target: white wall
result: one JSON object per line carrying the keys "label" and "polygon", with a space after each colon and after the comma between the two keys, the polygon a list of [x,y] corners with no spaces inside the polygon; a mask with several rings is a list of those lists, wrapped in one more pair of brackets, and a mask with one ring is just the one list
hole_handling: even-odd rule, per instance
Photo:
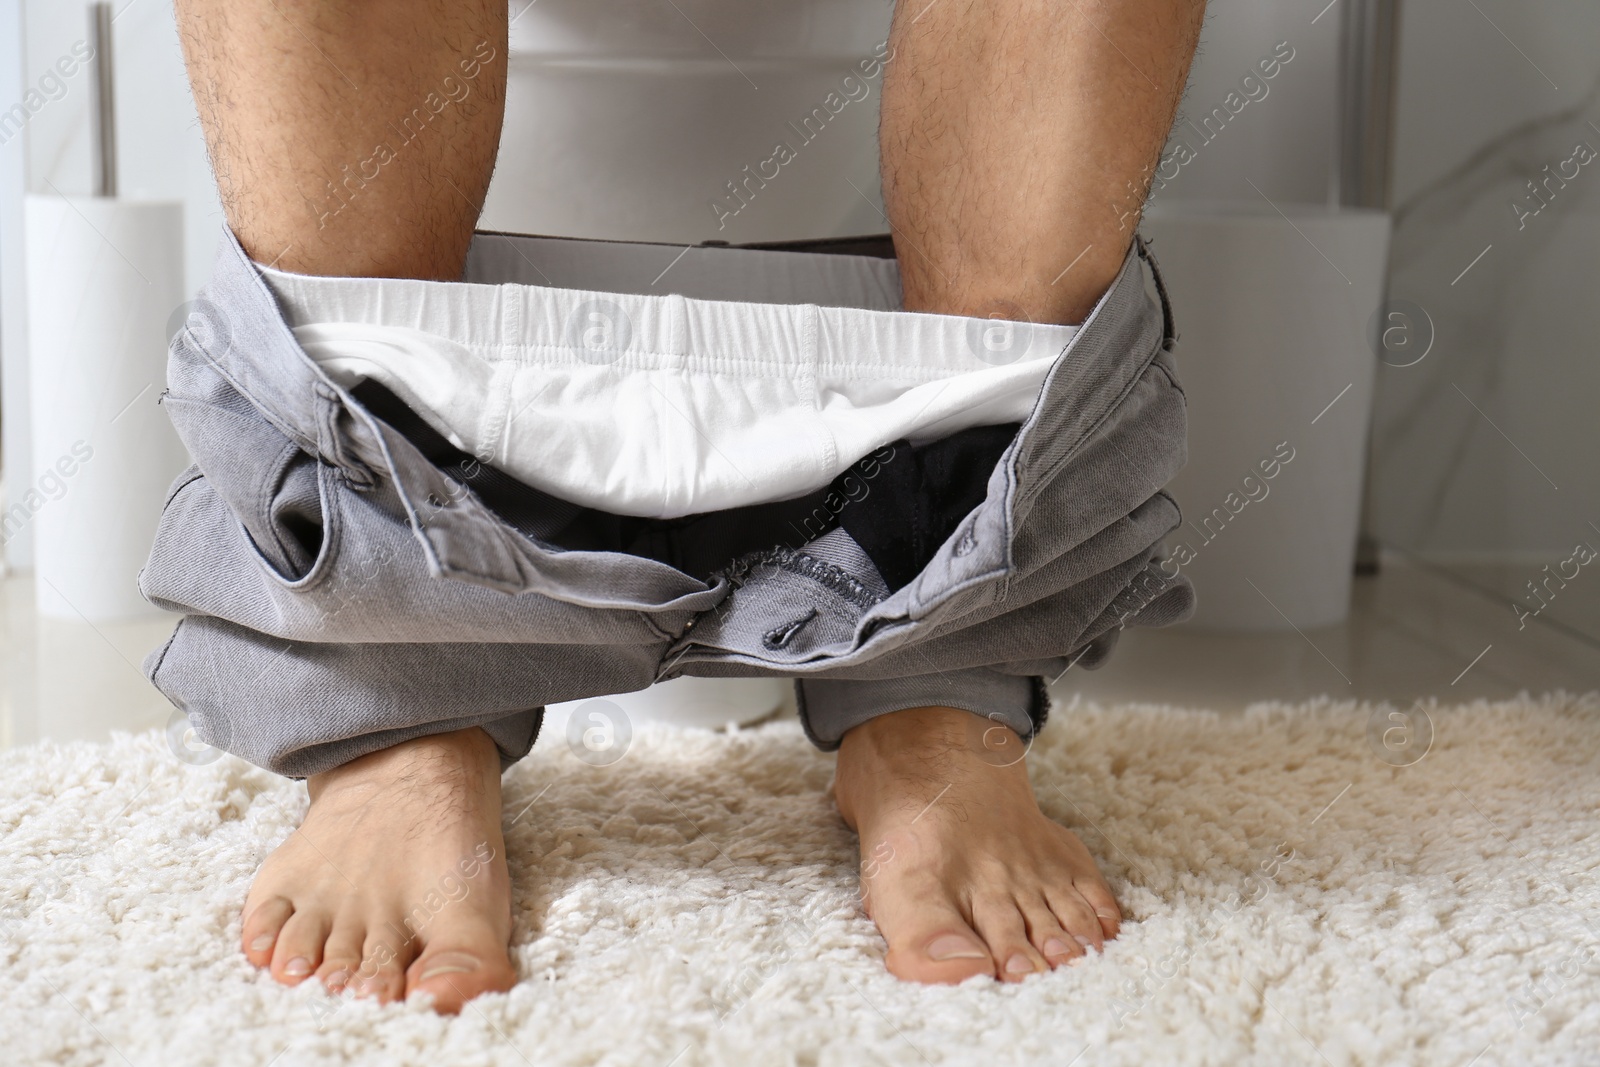
{"label": "white wall", "polygon": [[[191,290],[206,278],[221,216],[192,99],[187,86],[170,0],[119,0],[113,25],[119,159],[119,196],[136,199],[183,199],[186,204],[186,266]],[[90,76],[84,69],[67,80],[69,91],[36,114],[28,125],[28,189],[35,193],[89,194],[90,190]],[[87,35],[87,6],[60,0],[25,0],[27,71],[32,82]]]}
{"label": "white wall", "polygon": [[[31,480],[17,475],[19,471],[31,475],[33,468],[28,422],[20,416],[24,405],[5,401],[8,395],[21,399],[29,395],[26,349],[27,325],[24,307],[25,298],[22,200],[26,184],[26,131],[7,130],[5,143],[0,146],[0,512],[8,505],[8,486]],[[24,46],[20,31],[22,24],[22,0],[0,0],[0,108],[7,109],[24,98],[25,77]],[[22,529],[0,548],[0,576],[11,566],[22,567],[32,564],[32,529]]]}
{"label": "white wall", "polygon": [[1541,554],[1598,536],[1588,522],[1600,523],[1600,419],[1595,418],[1600,395],[1600,158],[1589,164],[1537,215],[1519,224],[1509,205],[1529,198],[1526,182],[1570,155],[1580,140],[1600,151],[1600,6],[1572,4],[1528,5],[1506,0],[1476,0],[1480,11],[1452,0],[1405,0],[1401,34],[1391,295],[1424,307],[1436,332],[1431,353],[1414,367],[1381,367],[1374,430],[1372,517],[1379,539],[1441,558]]}
{"label": "white wall", "polygon": [[[1157,200],[1248,200],[1260,205],[1262,194],[1278,203],[1327,203],[1331,194],[1337,136],[1336,90],[1339,28],[1337,7],[1313,21],[1323,6],[1260,0],[1211,0],[1168,155],[1181,137],[1196,151],[1194,160],[1180,167],[1178,175],[1154,194]],[[1266,85],[1266,96],[1246,104],[1208,144],[1189,127],[1219,106],[1281,41],[1293,49],[1293,57]]]}

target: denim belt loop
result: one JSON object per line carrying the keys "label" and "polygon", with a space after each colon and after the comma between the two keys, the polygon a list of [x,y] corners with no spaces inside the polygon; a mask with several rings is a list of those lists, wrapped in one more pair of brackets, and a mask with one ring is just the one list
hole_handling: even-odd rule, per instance
{"label": "denim belt loop", "polygon": [[1169,297],[1158,264],[1150,246],[1150,242],[1140,234],[1135,233],[1134,238],[1139,254],[1150,266],[1156,289],[1162,305],[1163,319],[1163,349],[1170,352],[1174,348],[1177,338],[1174,318]]}
{"label": "denim belt loop", "polygon": [[360,492],[367,492],[376,487],[378,480],[373,468],[361,460],[350,438],[351,428],[343,424],[346,419],[353,423],[359,420],[347,410],[345,401],[338,390],[324,382],[317,381],[312,384],[319,457],[326,463],[337,468],[348,485]]}

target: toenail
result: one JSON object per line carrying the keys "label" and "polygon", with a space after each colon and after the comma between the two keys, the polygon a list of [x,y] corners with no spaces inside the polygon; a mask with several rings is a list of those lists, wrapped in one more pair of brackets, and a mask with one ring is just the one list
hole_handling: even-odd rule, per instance
{"label": "toenail", "polygon": [[427,970],[423,971],[418,980],[425,981],[439,975],[458,973],[472,973],[478,969],[479,962],[476,958],[461,954],[442,955],[431,962]]}
{"label": "toenail", "polygon": [[958,935],[946,935],[936,939],[928,945],[927,951],[929,958],[939,962],[955,959],[984,959],[988,954],[980,949],[969,940]]}
{"label": "toenail", "polygon": [[1081,935],[1074,935],[1076,941],[1083,947],[1086,952],[1093,951],[1097,951],[1094,946],[1093,942],[1089,939]]}
{"label": "toenail", "polygon": [[324,985],[331,991],[341,991],[349,984],[351,976],[347,969],[341,969],[327,975],[324,979]]}
{"label": "toenail", "polygon": [[302,977],[310,974],[313,969],[309,961],[303,957],[295,957],[286,963],[283,969],[283,974],[290,977]]}
{"label": "toenail", "polygon": [[1036,969],[1032,960],[1024,954],[1018,953],[1011,956],[1008,960],[1005,967],[1006,972],[1010,974],[1032,973]]}
{"label": "toenail", "polygon": [[251,951],[256,952],[266,951],[272,947],[275,941],[275,934],[265,934],[257,937],[250,944]]}
{"label": "toenail", "polygon": [[1068,955],[1070,950],[1066,943],[1057,938],[1052,938],[1045,943],[1043,950],[1044,954],[1049,957]]}

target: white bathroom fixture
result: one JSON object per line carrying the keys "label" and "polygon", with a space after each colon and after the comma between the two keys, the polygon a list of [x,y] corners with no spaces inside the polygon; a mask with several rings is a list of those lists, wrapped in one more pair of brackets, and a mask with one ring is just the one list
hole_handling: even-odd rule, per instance
{"label": "white bathroom fixture", "polygon": [[1389,217],[1377,210],[1284,204],[1180,202],[1152,204],[1143,226],[1172,298],[1178,334],[1177,367],[1188,398],[1189,462],[1170,488],[1182,508],[1185,523],[1167,539],[1168,570],[1181,570],[1195,582],[1199,604],[1190,626],[1237,630],[1308,628],[1341,622],[1348,612],[1376,360],[1375,338],[1389,238]]}
{"label": "white bathroom fixture", "polygon": [[719,238],[730,243],[881,232],[876,135],[879,97],[892,4],[880,0],[567,0],[513,1],[506,114],[496,175],[488,193],[481,226],[510,232],[687,243]]}

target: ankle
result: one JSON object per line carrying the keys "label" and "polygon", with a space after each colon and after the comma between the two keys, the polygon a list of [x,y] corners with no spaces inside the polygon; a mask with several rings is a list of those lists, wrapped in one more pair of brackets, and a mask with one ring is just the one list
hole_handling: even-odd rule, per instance
{"label": "ankle", "polygon": [[1013,793],[1032,801],[1032,790],[1022,760],[1003,767],[981,757],[982,733],[993,724],[971,711],[931,705],[881,715],[845,732],[839,751],[834,784],[835,801],[847,824],[859,831],[858,818],[873,819],[902,808],[920,810],[950,787],[963,794],[980,793],[996,797]]}
{"label": "ankle", "polygon": [[470,728],[411,739],[368,754],[306,780],[312,801],[329,788],[401,777],[416,780],[451,779],[465,783],[481,778],[498,778],[499,750],[493,739],[479,727]]}
{"label": "ankle", "polygon": [[845,732],[841,741],[841,754],[847,750],[891,758],[913,744],[918,749],[960,746],[964,742],[966,730],[973,713],[958,709],[939,706],[925,706],[898,710],[877,716]]}

